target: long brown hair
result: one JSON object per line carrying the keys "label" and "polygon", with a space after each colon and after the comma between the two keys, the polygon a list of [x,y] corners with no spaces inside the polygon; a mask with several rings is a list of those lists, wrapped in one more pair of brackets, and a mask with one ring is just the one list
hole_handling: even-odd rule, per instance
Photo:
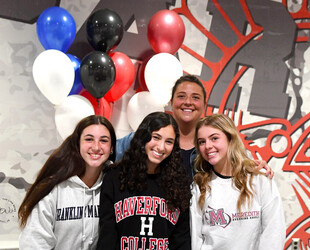
{"label": "long brown hair", "polygon": [[[223,132],[226,136],[229,142],[229,147],[227,153],[228,161],[231,163],[233,175],[232,176],[235,187],[240,191],[240,194],[237,203],[237,208],[240,212],[242,207],[246,202],[249,206],[252,200],[254,191],[252,185],[252,181],[253,175],[261,174],[256,168],[256,163],[247,156],[246,150],[238,131],[233,121],[228,116],[221,114],[214,114],[203,118],[196,124],[195,137],[195,144],[198,154],[195,163],[195,169],[198,173],[194,176],[194,180],[200,188],[201,194],[198,201],[198,205],[202,210],[205,200],[206,192],[211,190],[209,183],[211,181],[212,171],[212,165],[205,160],[200,153],[197,138],[198,130],[203,126],[210,126]],[[247,184],[249,178],[249,187]]]}
{"label": "long brown hair", "polygon": [[41,169],[36,179],[27,192],[18,212],[18,216],[21,228],[25,226],[27,220],[31,212],[37,203],[47,195],[56,185],[73,176],[82,176],[85,172],[86,167],[85,162],[80,154],[80,137],[84,129],[90,125],[99,124],[104,125],[109,131],[111,139],[111,144],[113,151],[107,160],[113,161],[115,160],[116,138],[114,129],[111,123],[107,119],[102,116],[91,115],[81,120],[77,125],[73,133],[68,137],[65,140],[50,156]]}

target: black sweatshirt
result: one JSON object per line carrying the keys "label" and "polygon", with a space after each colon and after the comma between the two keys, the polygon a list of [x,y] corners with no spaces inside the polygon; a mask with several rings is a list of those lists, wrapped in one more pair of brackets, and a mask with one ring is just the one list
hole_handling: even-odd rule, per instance
{"label": "black sweatshirt", "polygon": [[117,168],[108,172],[104,178],[101,190],[100,203],[100,232],[97,249],[107,250],[111,249],[132,250],[149,250],[153,249],[170,250],[178,249],[183,250],[190,250],[189,212],[181,212],[178,208],[174,211],[169,211],[166,204],[164,192],[158,183],[161,174],[148,175],[147,188],[138,195],[127,190],[120,192],[119,169]]}

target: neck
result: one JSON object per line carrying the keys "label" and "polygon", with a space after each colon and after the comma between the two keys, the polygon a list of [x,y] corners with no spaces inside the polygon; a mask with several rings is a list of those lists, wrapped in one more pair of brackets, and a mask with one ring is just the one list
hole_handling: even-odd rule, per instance
{"label": "neck", "polygon": [[147,166],[148,168],[147,173],[150,174],[154,174],[159,172],[158,164],[152,164],[151,162],[147,162]]}
{"label": "neck", "polygon": [[95,184],[101,172],[101,168],[89,169],[86,168],[85,174],[84,175],[80,177],[83,182],[90,188]]}
{"label": "neck", "polygon": [[232,176],[232,169],[231,165],[226,162],[225,164],[215,165],[213,167],[215,171],[221,175],[226,176]]}
{"label": "neck", "polygon": [[189,124],[184,124],[183,126],[181,125],[179,126],[180,136],[180,148],[187,150],[192,148],[195,146],[194,143],[195,130],[195,126],[193,126]]}

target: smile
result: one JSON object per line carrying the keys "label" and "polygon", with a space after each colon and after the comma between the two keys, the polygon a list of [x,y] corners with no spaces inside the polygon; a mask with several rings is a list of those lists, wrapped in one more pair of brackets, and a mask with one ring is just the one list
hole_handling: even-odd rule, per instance
{"label": "smile", "polygon": [[95,160],[99,159],[101,156],[101,154],[89,154],[92,159]]}
{"label": "smile", "polygon": [[213,153],[208,153],[207,156],[210,157],[214,156],[216,153],[217,152],[211,152]]}
{"label": "smile", "polygon": [[182,111],[187,112],[193,112],[193,110],[191,109],[182,109]]}
{"label": "smile", "polygon": [[163,156],[163,153],[158,153],[158,152],[153,150],[153,152],[152,150],[153,154],[157,157],[159,157]]}

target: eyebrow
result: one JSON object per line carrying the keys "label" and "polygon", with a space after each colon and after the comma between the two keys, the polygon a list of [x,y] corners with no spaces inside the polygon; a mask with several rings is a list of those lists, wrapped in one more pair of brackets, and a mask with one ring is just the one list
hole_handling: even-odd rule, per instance
{"label": "eyebrow", "polygon": [[[212,134],[207,137],[209,138],[215,135],[220,135],[220,134],[215,132],[215,133]],[[204,139],[204,137],[198,137],[197,140],[202,139]]]}
{"label": "eyebrow", "polygon": [[[85,137],[90,136],[90,137],[94,137],[95,136],[91,134],[87,134],[83,136]],[[104,136],[100,136],[100,138],[106,138],[110,139],[110,137],[105,135]]]}
{"label": "eyebrow", "polygon": [[[152,132],[152,135],[156,135],[161,137],[162,139],[162,135],[156,132]],[[171,140],[175,141],[175,138],[170,137],[172,138],[168,138],[166,139]]]}
{"label": "eyebrow", "polygon": [[[188,92],[185,91],[177,91],[176,94],[184,94]],[[193,92],[190,94],[194,95],[198,95],[202,96],[202,94],[197,92]]]}

